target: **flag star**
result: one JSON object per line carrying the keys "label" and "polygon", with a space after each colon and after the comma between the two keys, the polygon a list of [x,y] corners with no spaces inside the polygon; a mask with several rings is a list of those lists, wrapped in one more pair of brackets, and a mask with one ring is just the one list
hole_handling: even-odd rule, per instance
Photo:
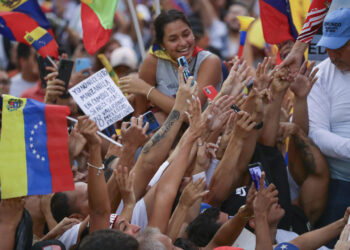
{"label": "flag star", "polygon": [[35,150],[31,151],[34,153],[32,154],[36,154],[37,151]]}
{"label": "flag star", "polygon": [[282,245],[281,248],[282,250],[287,249],[288,249],[288,246],[286,245]]}
{"label": "flag star", "polygon": [[37,159],[40,159],[40,155],[38,153],[36,156]]}
{"label": "flag star", "polygon": [[34,130],[31,130],[31,134],[33,135],[34,134]]}
{"label": "flag star", "polygon": [[38,129],[38,125],[36,125],[35,124],[34,129]]}
{"label": "flag star", "polygon": [[32,144],[30,144],[30,148],[33,148],[34,145]]}
{"label": "flag star", "polygon": [[41,120],[39,123],[40,126],[44,124],[43,123]]}
{"label": "flag star", "polygon": [[43,157],[40,158],[42,159],[40,160],[45,161],[45,158]]}
{"label": "flag star", "polygon": [[32,141],[33,141],[33,137],[30,137],[29,140]]}

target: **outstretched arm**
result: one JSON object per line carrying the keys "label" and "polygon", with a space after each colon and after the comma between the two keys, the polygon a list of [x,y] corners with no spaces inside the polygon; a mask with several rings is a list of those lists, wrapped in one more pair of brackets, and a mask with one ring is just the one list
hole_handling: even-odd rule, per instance
{"label": "outstretched arm", "polygon": [[174,211],[170,219],[167,231],[167,235],[171,238],[174,243],[179,236],[180,230],[190,209],[197,200],[201,200],[202,197],[207,194],[207,191],[203,191],[206,185],[204,178],[199,178],[195,183],[191,181],[187,185],[183,191],[180,197],[179,202]]}
{"label": "outstretched arm", "polygon": [[180,150],[178,155],[170,164],[167,170],[166,170],[156,186],[155,197],[152,214],[149,221],[149,226],[159,228],[161,232],[166,233],[172,207],[182,179],[189,164],[189,158],[193,143],[196,141],[201,134],[206,121],[201,119],[201,106],[199,98],[194,98],[188,116],[190,124],[185,142]]}
{"label": "outstretched arm", "polygon": [[347,223],[349,217],[350,211],[350,207],[348,207],[345,212],[344,217],[326,226],[316,230],[311,231],[300,236],[296,238],[290,242],[296,246],[301,250],[312,249],[316,249],[327,243],[331,240],[339,235]]}
{"label": "outstretched arm", "polygon": [[86,116],[78,117],[78,129],[84,136],[86,138],[89,149],[89,158],[88,163],[89,167],[88,174],[88,200],[89,204],[90,224],[90,232],[92,232],[101,229],[105,229],[109,228],[110,204],[107,190],[107,186],[105,180],[103,172],[101,154],[101,139],[96,133],[98,130],[97,124]]}
{"label": "outstretched arm", "polygon": [[166,159],[172,144],[182,124],[184,117],[184,113],[186,106],[186,100],[191,99],[191,96],[194,92],[196,84],[191,87],[190,81],[194,78],[190,77],[187,84],[184,83],[182,74],[182,70],[179,70],[179,87],[174,106],[167,119],[162,126],[145,145],[132,171],[135,173],[135,182],[134,187],[136,199],[137,201],[142,197],[149,182],[159,167]]}
{"label": "outstretched arm", "polygon": [[242,177],[241,173],[237,173],[236,169],[238,161],[242,151],[243,145],[250,132],[256,124],[252,119],[250,115],[244,111],[240,111],[240,112],[236,114],[235,120],[235,124],[233,132],[231,138],[224,155],[217,168],[216,168],[210,183],[209,188],[210,192],[206,198],[208,203],[214,206],[220,206],[222,202],[226,199],[232,190],[233,185],[237,185],[238,179]]}
{"label": "outstretched arm", "polygon": [[257,193],[256,197],[253,204],[254,209],[254,213],[255,219],[254,217],[256,240],[256,250],[265,250],[272,249],[272,244],[270,230],[268,223],[267,217],[272,204],[279,202],[277,196],[278,192],[273,184],[270,184],[266,189],[264,188],[265,174],[263,171],[260,181],[260,188]]}

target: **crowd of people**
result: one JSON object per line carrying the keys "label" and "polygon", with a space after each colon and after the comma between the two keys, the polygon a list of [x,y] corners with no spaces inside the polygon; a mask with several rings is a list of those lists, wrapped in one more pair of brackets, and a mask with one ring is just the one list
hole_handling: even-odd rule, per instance
{"label": "crowd of people", "polygon": [[[122,145],[118,146],[99,136],[97,124],[83,113],[71,96],[65,96],[65,82],[59,79],[57,69],[51,65],[46,67],[47,76],[40,76],[36,51],[27,45],[8,41],[4,36],[0,36],[0,93],[35,99],[46,104],[67,105],[78,122],[74,124],[68,121],[68,148],[75,189],[70,191],[0,200],[0,249],[75,249],[84,250],[107,249],[125,250],[206,249],[333,249],[341,250],[350,249],[348,218],[350,214],[350,173],[348,169],[350,161],[350,111],[346,105],[350,105],[350,8],[336,9],[323,16],[323,33],[318,45],[326,48],[329,57],[318,65],[303,58],[307,43],[304,30],[296,41],[289,40],[277,45],[284,61],[277,66],[275,50],[266,47],[262,36],[249,40],[255,33],[248,33],[245,50],[241,58],[237,57],[240,39],[240,24],[236,16],[253,16],[257,20],[250,26],[259,25],[259,1],[217,0],[160,1],[162,11],[157,17],[154,13],[154,1],[134,1],[145,47],[149,49],[144,59],[138,46],[136,33],[126,1],[119,1],[111,38],[94,56],[88,55],[81,40],[80,1],[68,0],[38,1],[44,6],[60,47],[60,58],[88,58],[92,66],[79,71],[73,71],[69,83],[70,88],[104,67],[96,55],[104,54],[118,76],[120,88],[134,109],[133,114],[114,124],[112,129],[119,132],[110,137]],[[151,110],[160,125],[158,130],[148,133],[149,123],[144,121],[144,114]],[[184,68],[177,63],[178,57],[186,57],[190,78],[184,79]],[[218,95],[208,98],[203,89],[210,86],[216,89]],[[261,171],[258,177],[249,170],[258,167]],[[331,1],[313,0],[325,4],[327,11]]]}

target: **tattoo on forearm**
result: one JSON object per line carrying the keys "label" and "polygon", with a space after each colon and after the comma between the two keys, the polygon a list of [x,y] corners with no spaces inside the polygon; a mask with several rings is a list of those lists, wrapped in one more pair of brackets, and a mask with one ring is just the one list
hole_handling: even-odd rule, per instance
{"label": "tattoo on forearm", "polygon": [[292,137],[295,143],[295,145],[300,156],[305,169],[306,170],[308,174],[315,174],[316,170],[316,165],[314,156],[312,152],[311,147],[315,145],[314,144],[309,138],[302,138],[296,135],[293,135]]}
{"label": "tattoo on forearm", "polygon": [[171,111],[171,112],[166,120],[162,126],[145,145],[143,148],[142,152],[145,154],[147,154],[150,150],[153,147],[161,140],[163,139],[171,128],[180,117],[180,112],[176,110]]}

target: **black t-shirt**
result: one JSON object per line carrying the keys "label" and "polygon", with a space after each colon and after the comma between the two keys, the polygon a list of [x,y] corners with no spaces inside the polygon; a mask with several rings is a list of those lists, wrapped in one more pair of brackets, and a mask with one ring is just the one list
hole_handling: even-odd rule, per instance
{"label": "black t-shirt", "polygon": [[[279,193],[278,192],[279,203],[286,213],[280,222],[277,228],[288,230],[292,230],[298,233],[303,233],[307,231],[306,225],[307,221],[306,217],[301,209],[291,205],[290,190],[288,181],[287,168],[282,153],[275,147],[271,147],[257,144],[252,158],[251,163],[260,162],[266,174],[266,177],[269,183],[273,183],[276,187]],[[243,194],[248,192],[247,187],[245,191],[233,192],[225,202],[221,205],[221,210],[233,216],[238,210],[241,205],[245,204],[245,198]]]}

